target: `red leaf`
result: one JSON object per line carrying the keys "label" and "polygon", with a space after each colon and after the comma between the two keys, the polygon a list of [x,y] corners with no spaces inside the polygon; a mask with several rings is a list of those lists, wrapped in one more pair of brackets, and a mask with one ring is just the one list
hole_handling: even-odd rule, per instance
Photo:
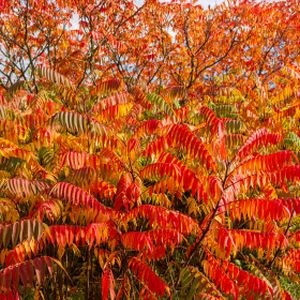
{"label": "red leaf", "polygon": [[146,264],[139,259],[135,257],[134,257],[130,259],[129,263],[129,267],[132,271],[142,283],[143,283],[154,293],[159,296],[164,296],[165,292],[170,296],[170,292],[169,288],[161,278],[155,274],[155,272]]}
{"label": "red leaf", "polygon": [[104,300],[108,300],[108,292],[110,295],[110,299],[113,300],[114,300],[116,295],[115,296],[114,285],[115,285],[114,278],[112,270],[108,267],[106,267],[103,272],[102,277],[102,299]]}

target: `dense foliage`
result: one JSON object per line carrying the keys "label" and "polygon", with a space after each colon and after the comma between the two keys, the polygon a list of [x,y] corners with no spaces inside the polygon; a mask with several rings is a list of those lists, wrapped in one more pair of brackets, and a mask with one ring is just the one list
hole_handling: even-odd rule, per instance
{"label": "dense foliage", "polygon": [[299,72],[300,16],[296,1],[262,2],[230,1],[213,9],[203,10],[200,5],[174,1],[168,4],[149,0],[137,7],[132,1],[47,1],[0,1],[0,71],[1,75],[0,130],[0,299],[295,299],[299,299],[300,245],[300,135]]}

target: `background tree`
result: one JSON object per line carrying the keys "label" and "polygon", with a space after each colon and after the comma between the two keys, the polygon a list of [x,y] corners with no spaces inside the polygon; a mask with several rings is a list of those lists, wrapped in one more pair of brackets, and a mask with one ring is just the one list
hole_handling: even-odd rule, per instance
{"label": "background tree", "polygon": [[[299,77],[299,12],[295,2],[270,2],[234,1],[204,11],[199,5],[180,2],[164,3],[149,1],[138,7],[132,1],[77,1],[23,1],[1,1],[2,85],[0,106],[0,299],[36,298],[51,299],[259,299],[299,299],[299,220],[300,210],[299,187],[300,178]],[[78,28],[70,22],[76,17]]]}

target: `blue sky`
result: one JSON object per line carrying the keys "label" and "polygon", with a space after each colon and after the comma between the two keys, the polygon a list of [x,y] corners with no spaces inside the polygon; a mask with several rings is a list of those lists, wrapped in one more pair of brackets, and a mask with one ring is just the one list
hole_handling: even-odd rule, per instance
{"label": "blue sky", "polygon": [[201,0],[197,2],[199,3],[205,8],[209,5],[214,6],[212,5],[218,4],[224,2],[224,0]]}
{"label": "blue sky", "polygon": [[[217,4],[224,2],[226,0],[198,0],[198,3],[202,5],[204,9],[208,7],[208,5],[211,5],[212,7]],[[75,14],[72,19],[71,24],[72,22],[72,29],[78,29],[78,16],[79,15]],[[141,5],[142,4],[144,0],[136,0],[136,4],[139,5]],[[163,0],[165,1],[167,0]]]}
{"label": "blue sky", "polygon": [[[203,8],[207,8],[209,6],[207,5],[215,6],[213,5],[218,4],[225,1],[223,0],[200,0],[197,2],[203,6]],[[143,0],[136,0],[137,4],[139,4],[143,3]]]}

